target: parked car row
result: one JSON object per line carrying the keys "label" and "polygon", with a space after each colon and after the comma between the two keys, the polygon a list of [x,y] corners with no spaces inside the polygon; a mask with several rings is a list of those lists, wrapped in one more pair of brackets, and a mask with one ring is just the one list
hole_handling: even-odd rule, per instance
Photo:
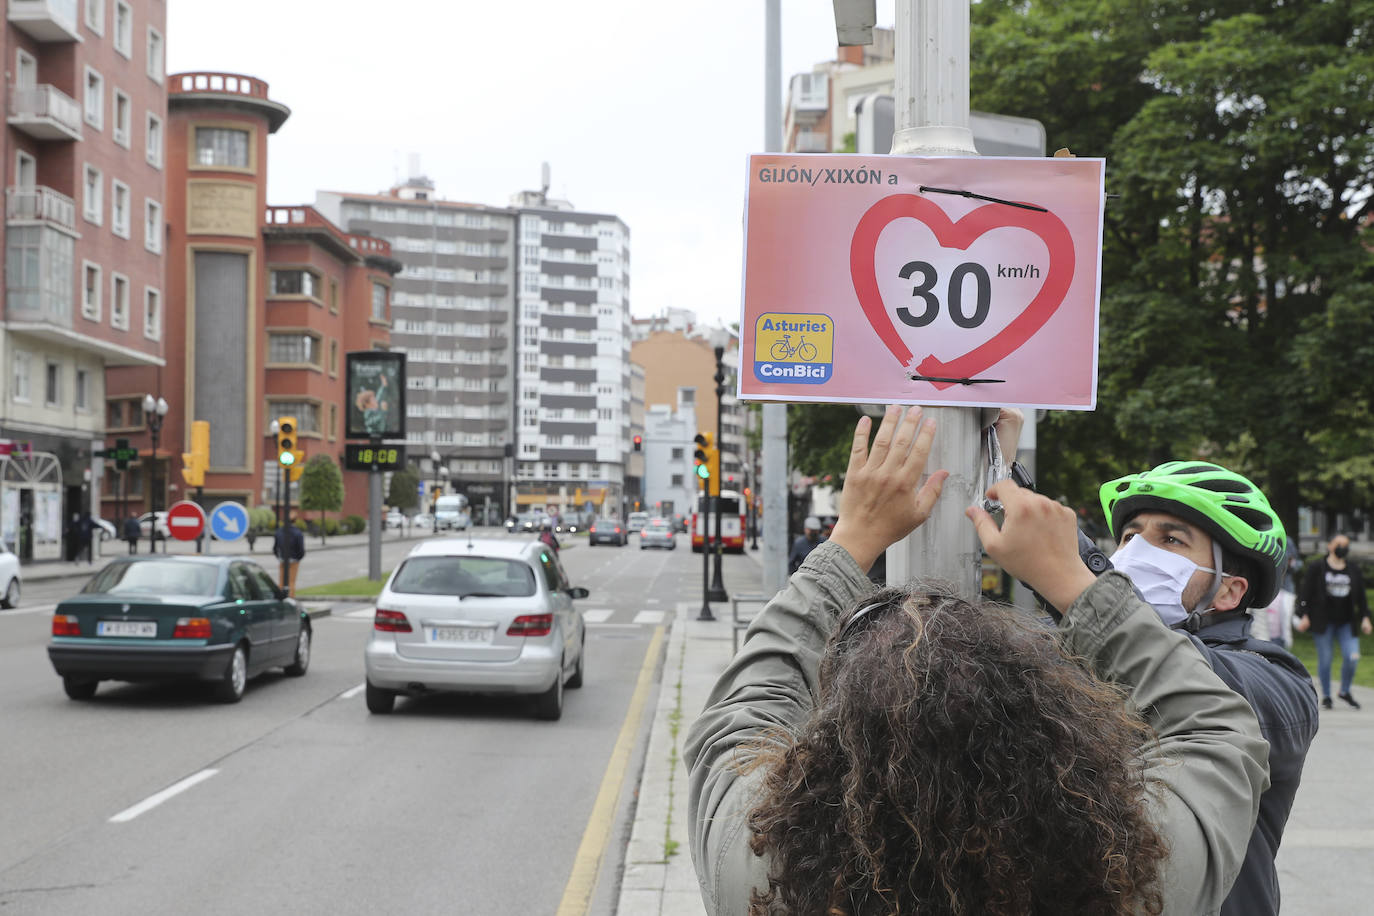
{"label": "parked car row", "polygon": [[[364,650],[365,698],[370,713],[390,713],[398,696],[446,692],[529,695],[539,718],[557,720],[563,713],[565,688],[579,688],[584,683],[586,627],[573,602],[589,592],[571,585],[557,557],[538,541],[465,537],[427,540],[415,546],[391,575],[377,600],[371,637]],[[267,669],[282,668],[289,677],[307,673],[314,634],[308,613],[254,561],[233,557],[148,555],[118,558],[94,575],[79,594],[60,603],[53,614],[48,656],[71,700],[92,700],[103,680],[136,682],[185,679],[211,682],[217,699],[233,704],[243,697],[249,680]],[[3,592],[5,602],[18,600],[18,562],[0,552],[0,577],[12,573],[12,591]]]}
{"label": "parked car row", "polygon": [[[631,523],[622,523],[616,516],[595,519],[588,528],[588,545],[609,544],[620,546],[628,545],[632,532],[640,535],[640,549],[656,548],[675,549],[677,528],[673,520],[661,517],[651,517],[643,513],[631,513]],[[635,518],[642,514],[644,518]]]}

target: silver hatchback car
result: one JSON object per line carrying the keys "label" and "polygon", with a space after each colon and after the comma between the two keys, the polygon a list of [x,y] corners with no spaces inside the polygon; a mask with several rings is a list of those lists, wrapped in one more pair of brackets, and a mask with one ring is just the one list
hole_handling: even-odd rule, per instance
{"label": "silver hatchback car", "polygon": [[556,556],[537,540],[447,538],[419,543],[393,573],[378,598],[371,637],[365,648],[366,702],[371,713],[390,713],[397,694],[418,695],[433,692],[533,695],[538,717],[555,721],[562,716],[564,687],[577,688],[583,685],[586,628],[572,600],[587,597],[588,589],[570,586]]}
{"label": "silver hatchback car", "polygon": [[675,533],[669,520],[664,518],[651,518],[639,532],[641,550],[651,547],[659,547],[671,550],[675,548],[676,544]]}

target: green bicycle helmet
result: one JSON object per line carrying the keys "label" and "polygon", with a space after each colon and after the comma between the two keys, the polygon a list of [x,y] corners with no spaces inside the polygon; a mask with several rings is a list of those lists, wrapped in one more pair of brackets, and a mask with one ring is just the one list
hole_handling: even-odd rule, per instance
{"label": "green bicycle helmet", "polygon": [[1130,518],[1142,511],[1162,511],[1199,526],[1218,541],[1223,550],[1248,561],[1255,573],[1241,606],[1263,607],[1269,604],[1277,592],[1287,540],[1283,525],[1262,492],[1244,477],[1215,464],[1199,461],[1171,461],[1145,472],[1109,481],[1100,488],[1100,499],[1114,539]]}

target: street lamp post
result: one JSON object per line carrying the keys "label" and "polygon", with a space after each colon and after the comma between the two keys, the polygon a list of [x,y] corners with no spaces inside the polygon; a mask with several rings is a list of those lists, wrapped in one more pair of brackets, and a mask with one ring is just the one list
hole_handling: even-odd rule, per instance
{"label": "street lamp post", "polygon": [[[729,598],[722,579],[722,558],[723,544],[721,482],[719,476],[713,481],[715,497],[712,502],[715,516],[715,531],[713,575],[709,591],[710,600],[725,601]],[[716,428],[715,445],[718,450],[723,448],[722,432],[723,428],[722,417],[725,374],[723,364],[724,346],[715,346],[714,351],[716,370],[714,375],[716,400]]]}
{"label": "street lamp post", "polygon": [[158,458],[160,431],[169,407],[168,403],[161,397],[154,398],[153,394],[146,394],[143,400],[144,415],[150,432],[152,448],[152,460],[150,478],[150,553],[156,553],[157,523],[156,516],[158,509]]}

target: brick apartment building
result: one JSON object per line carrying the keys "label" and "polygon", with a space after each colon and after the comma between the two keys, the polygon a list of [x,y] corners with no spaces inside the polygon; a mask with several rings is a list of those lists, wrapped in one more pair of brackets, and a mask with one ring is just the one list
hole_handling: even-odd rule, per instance
{"label": "brick apartment building", "polygon": [[104,436],[105,372],[113,367],[138,367],[154,376],[163,363],[166,297],[164,262],[166,82],[164,71],[165,0],[8,0],[2,41],[6,91],[4,150],[6,177],[4,321],[0,333],[4,370],[0,375],[0,448],[14,453],[0,464],[0,535],[25,560],[59,558],[66,519],[98,502],[99,478],[92,480],[92,445]]}
{"label": "brick apartment building", "polygon": [[[267,206],[268,138],[289,118],[289,108],[269,98],[267,83],[249,76],[224,73],[186,73],[169,76],[167,130],[167,306],[165,318],[166,362],[161,368],[122,368],[108,372],[106,400],[107,434],[131,439],[145,458],[123,483],[110,469],[105,517],[117,517],[120,485],[127,482],[130,510],[136,513],[188,496],[181,474],[181,453],[189,450],[191,421],[206,420],[211,424],[210,461],[202,500],[207,507],[229,499],[253,506],[273,504],[278,478],[271,421],[284,415],[298,418],[300,446],[308,457],[325,453],[343,465],[345,409],[344,354],[350,350],[385,349],[390,346],[390,282],[400,267],[382,239],[345,233],[309,205]],[[367,514],[366,472],[345,472],[344,514]],[[156,455],[143,404],[146,395],[164,399],[170,407],[159,431]]]}

